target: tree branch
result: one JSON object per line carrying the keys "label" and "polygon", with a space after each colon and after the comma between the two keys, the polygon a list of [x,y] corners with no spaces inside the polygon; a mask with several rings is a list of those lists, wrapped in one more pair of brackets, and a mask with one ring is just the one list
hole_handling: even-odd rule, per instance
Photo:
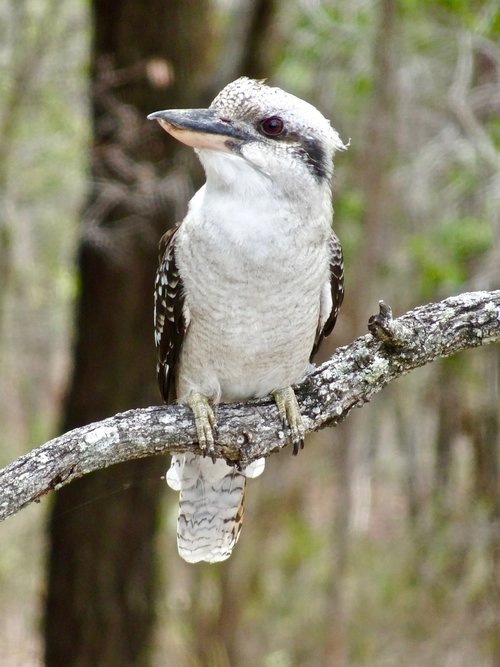
{"label": "tree branch", "polygon": [[[392,318],[391,309],[381,301],[379,314],[369,319],[369,333],[336,350],[331,359],[313,371],[296,389],[306,431],[314,431],[343,421],[354,407],[360,407],[390,382],[416,368],[459,351],[500,341],[500,291],[467,293],[436,303],[419,307],[396,319]],[[48,492],[90,472],[117,463],[158,454],[196,450],[194,423],[189,410],[179,404],[131,410],[63,434],[16,460],[0,472],[0,519],[4,519]],[[270,398],[264,398],[241,404],[221,404],[217,409],[216,455],[243,466],[256,458],[268,456],[288,445],[286,434],[282,431],[276,408]]]}

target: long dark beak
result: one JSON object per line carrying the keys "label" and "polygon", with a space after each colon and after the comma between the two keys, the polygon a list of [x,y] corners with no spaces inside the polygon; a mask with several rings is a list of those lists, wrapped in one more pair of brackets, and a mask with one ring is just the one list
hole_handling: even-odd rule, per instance
{"label": "long dark beak", "polygon": [[206,148],[214,150],[228,151],[233,143],[243,141],[248,138],[246,134],[234,127],[231,121],[221,118],[217,111],[210,109],[189,109],[187,110],[170,110],[158,111],[148,115],[148,119],[157,120],[164,130],[186,145],[196,148]]}

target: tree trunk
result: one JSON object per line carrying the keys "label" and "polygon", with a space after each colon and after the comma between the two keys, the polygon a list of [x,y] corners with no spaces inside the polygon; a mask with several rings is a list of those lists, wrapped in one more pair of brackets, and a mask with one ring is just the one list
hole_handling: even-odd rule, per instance
{"label": "tree trunk", "polygon": [[[156,196],[154,170],[173,160],[174,144],[162,136],[161,130],[144,120],[147,112],[188,103],[201,87],[205,68],[200,64],[207,51],[208,2],[149,0],[93,0],[93,39],[91,60],[93,136],[90,195],[79,253],[80,290],[73,378],[68,394],[63,427],[64,431],[126,409],[160,402],[155,383],[155,357],[152,333],[152,297],[159,235],[175,221],[173,210],[186,195],[187,186],[169,196],[166,189]],[[165,461],[158,459],[124,464],[87,476],[58,493],[50,520],[49,574],[45,616],[46,664],[50,666],[95,665],[104,666],[148,665],[153,622],[155,589],[154,540],[158,522]]]}
{"label": "tree trunk", "polygon": [[[362,332],[370,312],[374,312],[376,304],[373,299],[373,288],[382,258],[387,253],[386,230],[390,222],[393,200],[390,173],[391,161],[394,154],[395,98],[395,49],[397,15],[395,0],[382,0],[377,10],[377,27],[374,34],[373,53],[373,91],[365,141],[366,149],[360,157],[359,170],[363,191],[364,206],[363,219],[363,241],[357,253],[358,257],[354,279],[348,290],[350,297],[343,311],[349,319],[348,336],[357,335]],[[347,630],[348,616],[346,605],[345,584],[350,538],[349,532],[351,508],[351,487],[353,466],[349,454],[353,442],[359,441],[367,437],[367,432],[363,427],[363,418],[358,417],[344,427],[342,440],[335,445],[335,472],[337,481],[335,510],[332,540],[336,555],[335,565],[332,571],[328,594],[328,606],[325,616],[325,640],[323,649],[322,664],[329,667],[342,667],[349,663]]]}
{"label": "tree trunk", "polygon": [[489,650],[492,665],[500,664],[500,407],[500,354],[497,349],[493,349],[482,359],[484,383],[479,407],[469,414],[467,425],[472,442],[474,461],[474,480],[473,499],[483,510],[488,519],[488,528],[490,532],[488,542],[488,559],[490,584],[486,592],[486,597],[489,613],[484,633],[485,643]]}

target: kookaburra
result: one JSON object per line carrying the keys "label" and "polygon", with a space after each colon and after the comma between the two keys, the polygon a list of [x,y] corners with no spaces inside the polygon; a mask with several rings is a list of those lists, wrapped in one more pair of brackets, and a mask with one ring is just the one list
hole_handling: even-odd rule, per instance
{"label": "kookaburra", "polygon": [[192,199],[183,223],[165,233],[160,244],[160,260],[155,287],[155,337],[158,354],[158,380],[165,401],[180,400],[193,410],[200,453],[174,454],[167,478],[168,485],[180,492],[177,538],[179,553],[187,562],[218,562],[229,557],[241,529],[246,478],[262,473],[263,459],[240,471],[213,456],[216,403],[240,401],[272,394],[292,440],[294,454],[303,446],[304,431],[299,407],[291,385],[302,381],[310,367],[310,360],[324,337],[332,331],[343,296],[343,271],[341,246],[331,227],[332,217],[331,186],[334,152],[345,147],[336,131],[314,106],[282,90],[248,78],[240,78],[226,86],[207,109],[167,110],[150,114],[171,136],[194,148],[206,172],[206,182]]}

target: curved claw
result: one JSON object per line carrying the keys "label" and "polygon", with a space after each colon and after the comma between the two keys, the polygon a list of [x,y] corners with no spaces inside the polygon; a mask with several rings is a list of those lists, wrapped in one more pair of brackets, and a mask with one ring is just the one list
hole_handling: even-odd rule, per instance
{"label": "curved claw", "polygon": [[297,455],[300,449],[304,449],[304,441],[305,433],[300,410],[293,388],[289,386],[283,389],[274,390],[273,395],[284,430],[290,429],[290,437],[293,447],[293,454]]}
{"label": "curved claw", "polygon": [[215,464],[216,458],[214,448],[214,432],[216,428],[216,419],[212,408],[207,397],[201,393],[193,392],[188,397],[187,402],[193,413],[198,443],[204,457],[208,453]]}

